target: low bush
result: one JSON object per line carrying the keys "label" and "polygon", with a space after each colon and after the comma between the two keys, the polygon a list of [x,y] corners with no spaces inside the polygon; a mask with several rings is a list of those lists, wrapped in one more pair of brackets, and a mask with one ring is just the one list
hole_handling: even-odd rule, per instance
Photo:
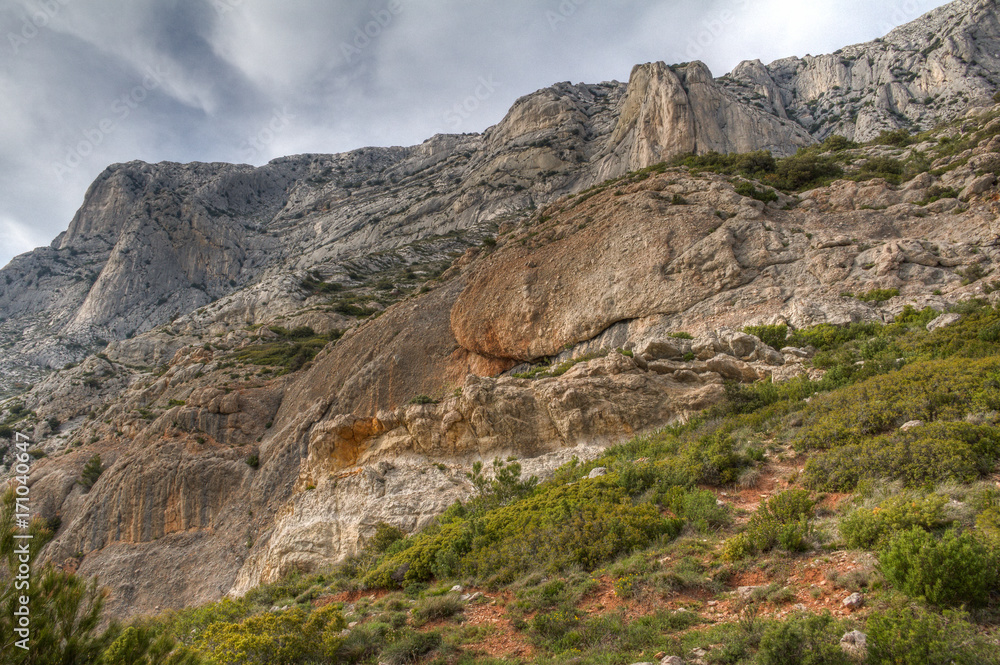
{"label": "low bush", "polygon": [[653,505],[634,503],[619,483],[617,473],[598,478],[580,481],[572,485],[553,488],[481,514],[460,515],[464,510],[453,511],[453,517],[435,529],[428,529],[406,540],[404,547],[382,559],[363,581],[367,586],[386,587],[428,580],[434,576],[469,575],[482,582],[494,584],[508,583],[524,572],[535,569],[558,571],[574,564],[590,569],[618,555],[646,545],[659,536],[677,535],[684,521],[663,519]]}
{"label": "low bush", "polygon": [[312,663],[331,658],[335,655],[343,640],[339,633],[347,626],[344,618],[334,606],[328,605],[309,614],[298,608],[280,612],[270,612],[254,615],[238,623],[214,623],[207,627],[196,644],[197,649],[220,665],[241,665],[245,663]]}
{"label": "low bush", "polygon": [[981,395],[1000,370],[1000,357],[978,360],[951,358],[911,363],[897,371],[873,377],[832,393],[818,396],[802,412],[804,426],[795,441],[796,447],[803,450],[828,449],[852,443],[861,443],[867,438],[895,430],[908,421],[919,420],[926,422],[960,420],[974,407],[977,395]]}
{"label": "low bush", "polygon": [[892,539],[880,558],[880,568],[888,582],[911,597],[922,598],[933,605],[944,606],[955,606],[967,603],[974,606],[982,605],[997,582],[996,558],[986,547],[967,532],[960,535],[953,529],[946,531],[941,539],[919,527],[913,527]]}
{"label": "low bush", "polygon": [[811,346],[819,350],[829,350],[859,339],[867,339],[875,336],[879,333],[881,326],[875,323],[856,323],[845,326],[838,326],[830,324],[821,324],[803,329],[796,330],[788,337],[787,345],[798,347]]}
{"label": "low bush", "polygon": [[891,299],[900,295],[899,289],[892,288],[894,289],[873,289],[857,296],[857,299],[863,302],[869,302],[880,303]]}
{"label": "low bush", "polygon": [[967,483],[989,474],[1000,457],[1000,430],[994,427],[974,425],[962,422],[929,423],[910,430],[861,440],[812,457],[807,463],[803,478],[805,485],[814,489],[829,491],[851,491],[864,479],[884,478],[903,481],[907,487],[921,487],[947,481]]}
{"label": "low bush", "polygon": [[869,663],[876,665],[995,665],[1000,662],[997,648],[978,635],[976,627],[968,621],[968,615],[957,611],[946,610],[940,614],[917,607],[906,607],[873,613],[869,618],[866,626]]}
{"label": "low bush", "polygon": [[887,130],[882,132],[872,143],[876,145],[886,145],[896,147],[904,147],[910,144],[912,139],[910,132],[904,129],[899,129],[895,130]]}
{"label": "low bush", "polygon": [[810,614],[793,615],[784,621],[769,624],[762,635],[756,662],[760,665],[850,665],[853,661],[842,651],[839,642],[845,630],[844,624],[834,619],[830,613],[820,615]]}
{"label": "low bush", "polygon": [[698,531],[705,532],[726,526],[732,521],[728,506],[724,504],[720,505],[714,492],[706,490],[690,489],[674,486],[658,497],[658,503],[678,517],[684,519]]}
{"label": "low bush", "polygon": [[748,523],[744,531],[727,540],[723,548],[723,558],[732,561],[740,560],[778,547],[788,551],[803,551],[808,549],[808,539],[811,534],[810,520],[812,516],[815,504],[806,490],[788,490],[772,497],[760,506]]}
{"label": "low bush", "polygon": [[451,593],[441,596],[430,596],[417,603],[413,608],[411,616],[415,627],[420,627],[431,622],[450,618],[462,612],[463,605],[456,595]]}
{"label": "low bush", "polygon": [[758,189],[751,182],[743,181],[736,185],[735,192],[742,196],[753,198],[766,203],[778,200],[778,196],[776,192],[769,188]]}
{"label": "low bush", "polygon": [[389,665],[403,665],[417,662],[428,654],[441,646],[442,638],[440,634],[436,632],[423,633],[412,631],[406,631],[401,637],[387,646],[382,652],[382,660]]}
{"label": "low bush", "polygon": [[901,494],[889,498],[873,508],[859,507],[850,512],[841,519],[839,527],[841,535],[848,547],[859,549],[878,549],[887,544],[890,538],[897,534],[915,527],[930,530],[938,529],[948,524],[944,511],[949,498],[939,494],[917,497],[907,494]]}
{"label": "low bush", "polygon": [[788,326],[784,324],[778,325],[746,326],[742,332],[755,336],[770,347],[780,351],[786,344],[788,333]]}

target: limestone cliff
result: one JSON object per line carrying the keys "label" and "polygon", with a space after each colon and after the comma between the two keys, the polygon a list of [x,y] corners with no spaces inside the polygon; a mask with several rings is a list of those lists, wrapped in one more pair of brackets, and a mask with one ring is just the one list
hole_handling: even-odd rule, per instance
{"label": "limestone cliff", "polygon": [[759,61],[744,61],[722,80],[724,87],[741,100],[779,118],[790,118],[820,139],[835,133],[853,140],[867,141],[884,131],[900,128],[927,129],[962,112],[971,104],[989,104],[1000,83],[1000,10],[995,0],[957,0],[932,11],[916,21],[900,27],[874,42],[846,47],[829,55],[784,58],[765,66]]}

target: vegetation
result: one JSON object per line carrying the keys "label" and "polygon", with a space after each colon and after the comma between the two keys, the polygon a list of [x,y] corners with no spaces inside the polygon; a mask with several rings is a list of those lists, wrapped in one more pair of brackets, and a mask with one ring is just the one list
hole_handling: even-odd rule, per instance
{"label": "vegetation", "polygon": [[757,337],[763,342],[776,350],[780,350],[785,347],[788,337],[788,326],[784,324],[778,325],[771,325],[749,326],[744,328],[743,332]]}
{"label": "vegetation", "polygon": [[[726,386],[727,402],[689,421],[612,447],[595,461],[567,463],[545,482],[524,477],[516,459],[474,465],[468,477],[475,491],[469,500],[454,504],[425,529],[409,535],[388,524],[374,525],[363,552],[334,569],[312,574],[295,574],[235,599],[174,612],[103,633],[86,622],[79,624],[80,646],[108,662],[311,663],[487,662],[491,656],[483,646],[500,629],[540,661],[594,663],[647,662],[660,652],[688,657],[695,647],[708,650],[707,663],[855,663],[840,649],[840,636],[853,628],[867,633],[871,663],[996,663],[1000,657],[998,554],[1000,550],[1000,491],[993,485],[1000,455],[1000,311],[979,300],[957,306],[960,321],[928,333],[925,324],[939,313],[907,307],[891,324],[862,323],[791,330],[782,325],[746,329],[773,346],[813,346],[812,367],[826,371],[822,379]],[[82,618],[101,606],[96,587],[70,576],[62,579],[59,589],[77,589]],[[848,590],[865,590],[865,609],[837,619],[823,609],[839,609]],[[504,621],[488,625],[467,619],[481,616],[480,602]],[[488,593],[477,601],[452,589],[456,584]],[[829,585],[806,585],[822,572]]]}
{"label": "vegetation", "polygon": [[249,346],[236,351],[231,355],[235,361],[258,365],[280,368],[279,375],[300,370],[331,342],[336,342],[344,332],[336,330],[324,335],[317,334],[312,328],[305,326],[290,330],[273,325],[268,330],[277,336],[276,340]]}
{"label": "vegetation", "polygon": [[78,482],[86,489],[89,490],[104,471],[101,458],[99,454],[94,454],[85,465],[81,473],[81,476]]}
{"label": "vegetation", "polygon": [[[737,175],[758,180],[767,185],[786,192],[797,192],[824,184],[843,174],[843,169],[832,157],[822,156],[818,148],[802,149],[793,156],[776,160],[769,152],[763,151],[740,154],[728,154],[710,153],[698,156],[692,155],[680,157],[671,162],[671,166],[685,166],[696,172],[708,171],[728,175]],[[754,196],[746,186],[759,193],[760,200],[776,200],[777,196],[771,191],[761,192],[747,182],[738,186],[747,190],[746,196]]]}

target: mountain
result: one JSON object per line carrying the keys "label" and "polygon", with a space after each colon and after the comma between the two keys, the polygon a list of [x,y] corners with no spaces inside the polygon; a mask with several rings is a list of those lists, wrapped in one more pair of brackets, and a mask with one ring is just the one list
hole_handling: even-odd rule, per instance
{"label": "mountain", "polygon": [[[4,423],[33,434],[32,502],[58,529],[44,555],[110,586],[112,613],[127,616],[210,601],[301,571],[317,570],[357,553],[381,521],[412,533],[472,491],[466,473],[474,460],[517,456],[526,472],[544,477],[571,458],[593,459],[610,443],[691,418],[726,399],[726,385],[822,376],[808,349],[778,350],[741,330],[748,325],[808,326],[893,320],[907,306],[942,310],[969,297],[990,295],[997,254],[998,122],[993,100],[1000,71],[996,2],[958,0],[874,42],[816,58],[744,63],[718,80],[701,63],[637,65],[626,83],[558,84],[519,99],[500,123],[481,134],[436,136],[420,145],[282,158],[263,165],[118,163],[99,175],[65,233],[0,270],[0,384]],[[103,473],[81,484],[83,468],[98,454]]]}

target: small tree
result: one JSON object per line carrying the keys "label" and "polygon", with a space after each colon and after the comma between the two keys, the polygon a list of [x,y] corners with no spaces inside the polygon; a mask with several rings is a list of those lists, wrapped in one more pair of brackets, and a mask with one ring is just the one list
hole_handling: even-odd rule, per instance
{"label": "small tree", "polygon": [[485,510],[504,505],[512,502],[531,493],[537,485],[538,479],[534,476],[521,481],[521,465],[515,461],[505,462],[496,457],[492,463],[493,469],[492,479],[483,474],[483,463],[479,461],[475,462],[471,473],[467,473],[467,477],[472,481],[476,497],[470,506],[474,511]]}
{"label": "small tree", "polygon": [[99,477],[103,472],[102,462],[99,454],[94,454],[88,461],[82,470],[79,482],[82,485],[88,490],[92,487]]}
{"label": "small tree", "polygon": [[[8,490],[0,500],[0,651],[2,663],[93,663],[98,661],[102,652],[118,629],[114,626],[103,632],[97,631],[106,594],[96,583],[41,563],[38,559],[41,548],[52,537],[43,520],[33,519],[27,532],[31,539],[20,540],[15,538],[19,530],[15,524],[15,504],[13,491]],[[27,543],[27,556],[29,560],[28,589],[31,600],[29,650],[20,649],[14,642],[21,638],[15,631],[20,596],[26,595],[26,590],[15,587],[23,563],[22,543]]]}

